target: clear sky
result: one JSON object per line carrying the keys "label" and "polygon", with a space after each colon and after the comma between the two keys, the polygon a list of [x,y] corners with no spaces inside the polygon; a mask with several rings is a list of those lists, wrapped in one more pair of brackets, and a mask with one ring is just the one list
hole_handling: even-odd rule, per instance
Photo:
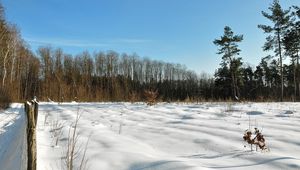
{"label": "clear sky", "polygon": [[[87,50],[91,52],[100,51],[114,50],[120,53],[125,52],[130,54],[135,52],[142,57],[147,57],[168,62],[185,64],[189,68],[199,73],[204,72],[212,74],[219,66],[222,57],[216,54],[217,48],[212,42],[221,36],[225,25],[230,26],[236,34],[244,34],[244,40],[240,45],[241,51],[241,56],[245,63],[256,65],[266,53],[263,53],[261,48],[265,40],[265,35],[257,27],[258,24],[265,24],[269,22],[261,15],[261,11],[267,9],[272,0],[0,0],[6,9],[6,18],[11,22],[17,24],[21,31],[21,35],[28,43],[35,52],[38,46],[49,45],[53,47],[60,47],[67,53],[75,54]],[[283,8],[293,5],[300,5],[300,0],[280,0]]]}

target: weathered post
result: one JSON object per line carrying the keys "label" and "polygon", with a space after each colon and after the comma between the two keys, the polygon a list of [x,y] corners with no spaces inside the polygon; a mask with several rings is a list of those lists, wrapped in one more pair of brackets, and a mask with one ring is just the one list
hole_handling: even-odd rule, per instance
{"label": "weathered post", "polygon": [[37,124],[38,114],[38,103],[35,98],[33,101],[32,99],[32,103],[34,108],[34,116],[35,124]]}
{"label": "weathered post", "polygon": [[36,127],[38,115],[38,103],[34,100],[31,102],[25,102],[25,110],[27,117],[27,155],[28,159],[27,166],[27,170],[36,170],[36,159],[37,161],[36,154],[37,153],[36,150],[37,150],[36,145]]}

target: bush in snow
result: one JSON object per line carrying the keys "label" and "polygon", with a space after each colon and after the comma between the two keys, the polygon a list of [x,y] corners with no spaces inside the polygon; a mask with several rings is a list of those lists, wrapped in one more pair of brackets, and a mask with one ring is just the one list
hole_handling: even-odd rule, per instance
{"label": "bush in snow", "polygon": [[139,100],[138,93],[136,92],[130,92],[129,95],[129,99],[131,103],[134,103],[138,101]]}
{"label": "bush in snow", "polygon": [[4,89],[0,87],[0,109],[4,109],[8,108],[11,102],[11,98],[8,92]]}
{"label": "bush in snow", "polygon": [[257,128],[254,128],[254,133],[255,137],[253,138],[252,139],[252,134],[253,134],[251,130],[249,130],[249,129],[245,131],[243,138],[247,143],[251,145],[251,151],[253,150],[252,147],[253,144],[256,145],[256,151],[258,146],[261,150],[263,150],[267,149],[264,136],[262,134]]}
{"label": "bush in snow", "polygon": [[144,95],[146,98],[147,105],[155,105],[157,99],[159,94],[158,91],[159,90],[145,90],[144,93]]}

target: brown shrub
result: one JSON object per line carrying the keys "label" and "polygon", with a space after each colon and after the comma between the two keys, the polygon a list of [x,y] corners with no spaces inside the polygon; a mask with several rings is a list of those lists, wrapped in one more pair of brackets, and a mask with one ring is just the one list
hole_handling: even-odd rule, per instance
{"label": "brown shrub", "polygon": [[144,93],[144,95],[146,98],[147,105],[150,105],[151,106],[156,104],[156,99],[157,101],[158,95],[159,95],[158,90],[145,90]]}
{"label": "brown shrub", "polygon": [[252,134],[254,134],[250,131],[252,130],[246,130],[243,137],[244,141],[245,141],[249,144],[251,145],[251,151],[253,150],[252,147],[252,145],[256,145],[256,151],[258,146],[261,150],[263,150],[267,149],[264,136],[262,134],[257,128],[254,128],[254,133],[255,137],[253,138],[252,139]]}
{"label": "brown shrub", "polygon": [[11,100],[11,98],[8,92],[6,92],[8,91],[0,87],[0,109],[6,109],[10,106]]}
{"label": "brown shrub", "polygon": [[138,93],[136,92],[130,92],[129,95],[129,99],[131,103],[134,103],[138,101],[139,99]]}

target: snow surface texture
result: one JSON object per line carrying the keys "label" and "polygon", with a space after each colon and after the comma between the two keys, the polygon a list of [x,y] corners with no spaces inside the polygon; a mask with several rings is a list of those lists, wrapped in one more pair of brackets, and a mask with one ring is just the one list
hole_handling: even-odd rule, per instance
{"label": "snow surface texture", "polygon": [[[53,103],[40,103],[37,137],[38,170],[64,169],[64,156],[70,125],[75,121],[77,112],[81,115],[78,126],[79,137],[78,142],[80,154],[75,162],[75,166],[79,166],[85,143],[89,140],[86,156],[88,160],[87,164],[90,170],[169,170],[222,169],[265,169],[300,169],[300,103],[240,103],[236,104],[220,103],[185,104],[168,104],[164,103],[153,106],[147,106],[142,103],[135,104],[125,103],[65,103],[61,104]],[[243,141],[243,132],[250,127],[252,131],[256,127],[260,129],[265,137],[269,151],[250,151],[250,146]],[[53,133],[62,126],[61,133]]]}
{"label": "snow surface texture", "polygon": [[27,146],[26,135],[26,128],[27,122],[25,114],[23,110],[22,104],[12,104],[10,108],[4,111],[0,111],[0,170],[21,170],[26,169],[27,160],[26,153]]}

